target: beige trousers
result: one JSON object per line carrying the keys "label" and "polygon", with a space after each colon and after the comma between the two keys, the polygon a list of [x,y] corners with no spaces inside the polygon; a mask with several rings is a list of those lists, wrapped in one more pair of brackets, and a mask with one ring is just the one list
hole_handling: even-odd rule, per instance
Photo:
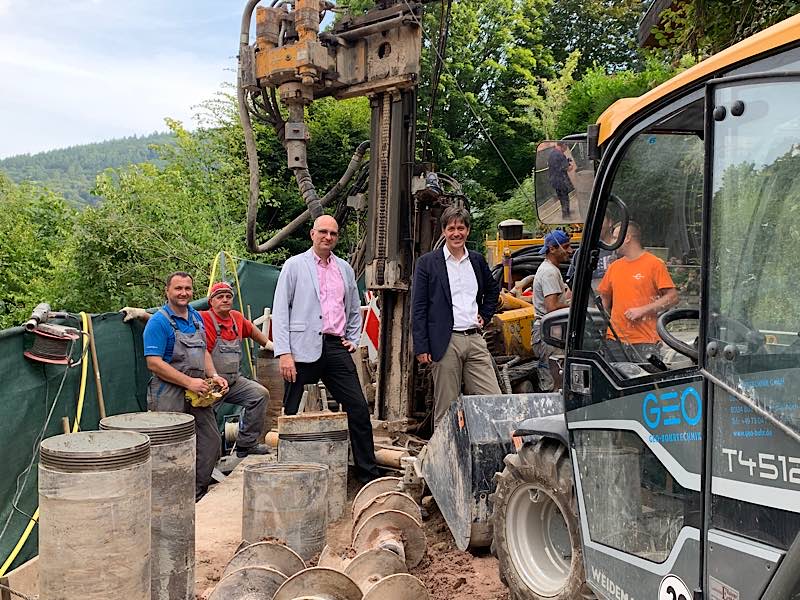
{"label": "beige trousers", "polygon": [[463,390],[465,395],[499,395],[501,392],[486,343],[482,336],[476,333],[468,335],[453,332],[447,349],[441,360],[430,365],[434,384],[434,425],[436,427],[446,414],[451,404],[461,393],[463,382]]}

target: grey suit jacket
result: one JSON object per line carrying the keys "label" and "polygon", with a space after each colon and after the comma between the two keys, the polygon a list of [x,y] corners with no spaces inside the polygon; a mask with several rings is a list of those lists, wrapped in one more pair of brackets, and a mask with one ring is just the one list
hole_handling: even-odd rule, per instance
{"label": "grey suit jacket", "polygon": [[[322,318],[319,283],[313,250],[309,249],[302,254],[294,256],[287,260],[280,272],[275,293],[272,310],[272,331],[275,356],[291,353],[295,361],[306,363],[313,362],[320,358],[322,350]],[[360,300],[353,270],[347,262],[332,254],[341,272],[345,290],[344,304],[346,319],[345,338],[355,344],[359,343],[361,328]]]}

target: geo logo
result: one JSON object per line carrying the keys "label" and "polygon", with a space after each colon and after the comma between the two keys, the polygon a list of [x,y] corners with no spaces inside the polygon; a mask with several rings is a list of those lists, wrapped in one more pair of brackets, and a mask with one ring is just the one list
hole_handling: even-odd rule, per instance
{"label": "geo logo", "polygon": [[642,413],[645,424],[651,429],[656,429],[662,425],[667,427],[684,424],[690,426],[698,425],[702,418],[702,403],[700,395],[694,387],[688,387],[680,393],[673,391],[662,392],[659,396],[651,392],[646,395],[642,403]]}

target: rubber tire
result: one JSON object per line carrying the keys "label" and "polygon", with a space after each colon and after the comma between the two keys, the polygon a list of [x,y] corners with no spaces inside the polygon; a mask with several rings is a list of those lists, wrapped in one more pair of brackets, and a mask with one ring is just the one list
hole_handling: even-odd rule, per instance
{"label": "rubber tire", "polygon": [[[526,443],[517,454],[509,454],[504,458],[505,469],[495,475],[496,491],[489,497],[493,505],[492,521],[494,534],[493,547],[499,562],[501,579],[509,588],[511,600],[573,600],[578,599],[591,600],[597,598],[586,583],[572,469],[568,451],[560,442],[547,438],[542,438],[534,443]],[[516,489],[525,484],[531,484],[549,496],[555,503],[564,518],[568,530],[572,552],[569,575],[564,585],[555,595],[542,596],[531,590],[519,574],[518,566],[513,563],[506,539],[506,526],[508,502]]]}

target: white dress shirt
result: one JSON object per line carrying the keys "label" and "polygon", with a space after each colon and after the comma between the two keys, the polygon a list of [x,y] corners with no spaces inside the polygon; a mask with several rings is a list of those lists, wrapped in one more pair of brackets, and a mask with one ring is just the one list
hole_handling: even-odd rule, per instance
{"label": "white dress shirt", "polygon": [[466,248],[461,259],[456,259],[445,245],[443,249],[452,301],[453,321],[453,331],[462,331],[478,327],[478,307],[477,300],[478,282]]}

